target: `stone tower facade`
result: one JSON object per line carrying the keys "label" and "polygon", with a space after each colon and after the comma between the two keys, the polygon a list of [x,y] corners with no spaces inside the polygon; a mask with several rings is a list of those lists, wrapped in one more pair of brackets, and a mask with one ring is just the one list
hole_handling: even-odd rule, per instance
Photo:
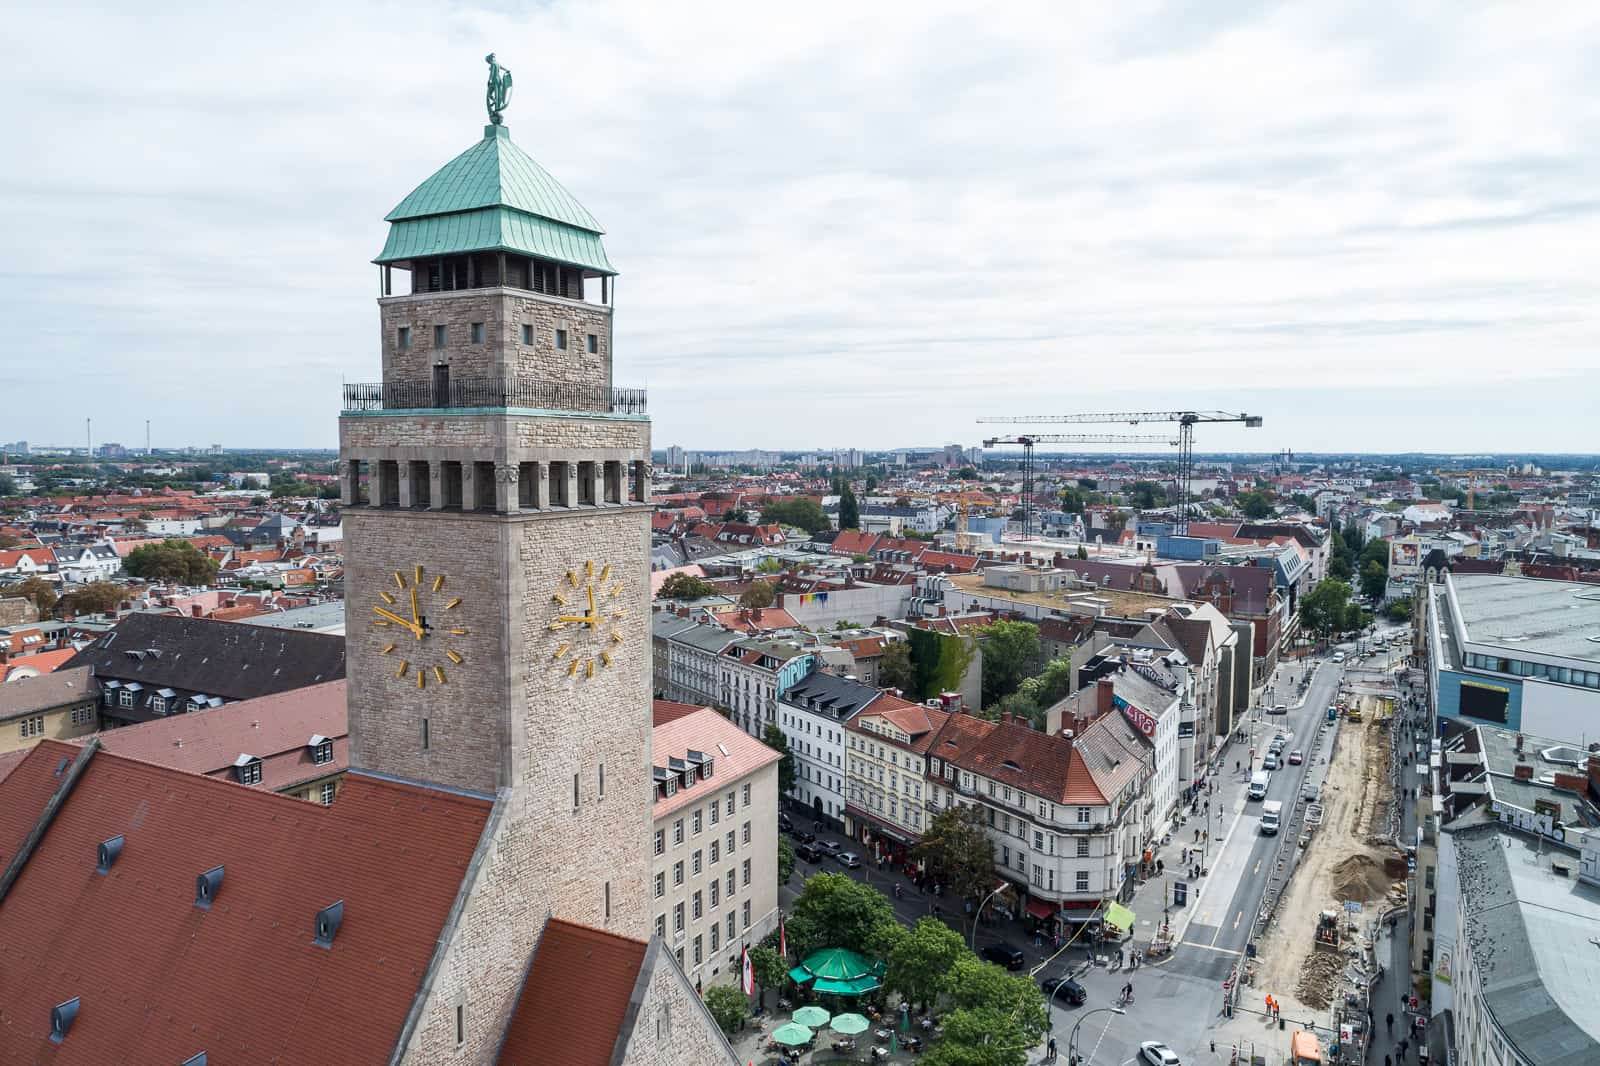
{"label": "stone tower facade", "polygon": [[346,386],[339,431],[343,477],[349,732],[354,767],[499,796],[498,821],[455,932],[447,961],[409,1043],[407,1061],[483,1061],[504,1025],[532,945],[548,913],[642,939],[650,934],[646,882],[652,799],[649,602],[649,426],[642,392],[612,386],[612,271],[593,218],[495,124],[391,212],[389,240],[380,257],[382,382]]}

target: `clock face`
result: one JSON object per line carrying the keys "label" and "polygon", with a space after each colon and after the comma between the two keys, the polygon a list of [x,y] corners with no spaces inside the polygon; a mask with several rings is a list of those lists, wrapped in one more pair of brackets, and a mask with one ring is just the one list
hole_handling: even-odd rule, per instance
{"label": "clock face", "polygon": [[547,627],[554,636],[553,663],[570,677],[592,679],[598,671],[613,665],[625,638],[619,626],[627,617],[620,598],[625,584],[614,580],[610,564],[597,567],[591,559],[580,568],[569,569],[552,594],[551,601],[556,614]]}
{"label": "clock face", "polygon": [[465,658],[458,649],[460,639],[470,634],[461,617],[463,601],[450,593],[448,578],[444,573],[431,574],[419,563],[409,571],[395,570],[392,575],[393,586],[378,591],[378,602],[374,603],[372,624],[384,632],[385,642],[379,653],[395,660],[395,678],[422,690],[447,684],[452,669],[465,663]]}

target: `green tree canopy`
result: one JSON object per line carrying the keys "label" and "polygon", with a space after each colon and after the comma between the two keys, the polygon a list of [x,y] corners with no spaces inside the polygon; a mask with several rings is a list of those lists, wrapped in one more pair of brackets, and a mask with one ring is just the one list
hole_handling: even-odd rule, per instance
{"label": "green tree canopy", "polygon": [[913,858],[926,865],[935,881],[945,886],[958,899],[977,901],[994,889],[997,876],[994,872],[993,844],[985,831],[980,808],[973,805],[954,804],[943,809],[932,819],[921,837],[911,850]]}
{"label": "green tree canopy", "polygon": [[969,481],[978,479],[978,473],[975,467],[969,465],[959,468],[954,475],[957,480]]}
{"label": "green tree canopy", "polygon": [[924,917],[894,942],[888,954],[885,980],[889,987],[899,992],[905,1000],[921,1004],[931,1004],[942,990],[946,974],[958,960],[969,953],[963,938],[943,922],[930,917]]}
{"label": "green tree canopy", "polygon": [[739,604],[743,607],[750,609],[763,609],[771,606],[777,597],[772,585],[768,581],[759,579],[752,582],[739,597]]}
{"label": "green tree canopy", "polygon": [[1294,493],[1290,498],[1292,504],[1300,510],[1309,514],[1316,514],[1316,509],[1315,501],[1309,495],[1302,493]]}
{"label": "green tree canopy", "polygon": [[760,995],[764,995],[764,989],[781,989],[787,979],[788,964],[773,947],[762,944],[754,946],[750,949],[750,958],[752,973],[756,984],[761,991]]}
{"label": "green tree canopy", "polygon": [[1236,502],[1242,513],[1246,518],[1257,520],[1266,518],[1274,514],[1274,506],[1269,492],[1264,490],[1251,490],[1239,494]]}
{"label": "green tree canopy", "polygon": [[48,619],[59,600],[54,585],[38,576],[29,576],[21,581],[0,589],[0,597],[19,597],[31,601],[38,611],[40,619]]}
{"label": "green tree canopy", "polygon": [[947,972],[944,990],[955,1009],[994,1010],[1011,1019],[1028,1046],[1035,1044],[1049,1028],[1048,1016],[1041,992],[1028,975],[1012,973],[969,954],[956,962]]}
{"label": "green tree canopy", "polygon": [[852,488],[848,483],[844,483],[840,494],[839,515],[839,529],[844,530],[854,530],[860,528],[860,518],[858,501]]}
{"label": "green tree canopy", "polygon": [[676,573],[668,576],[663,582],[657,594],[658,598],[692,600],[707,598],[716,595],[715,587],[703,579],[687,573]]}
{"label": "green tree canopy", "polygon": [[911,660],[915,670],[915,682],[910,691],[915,694],[910,698],[920,700],[935,697],[946,691],[960,691],[968,669],[977,650],[970,637],[962,635],[944,634],[913,627],[907,631]]}
{"label": "green tree canopy", "polygon": [[1407,599],[1401,598],[1389,602],[1383,609],[1384,615],[1392,621],[1403,622],[1411,620],[1413,611],[1411,601]]}
{"label": "green tree canopy", "polygon": [[777,843],[777,873],[779,885],[787,884],[792,874],[796,860],[796,856],[792,842],[785,836],[779,835]]}
{"label": "green tree canopy", "polygon": [[1067,654],[1052,659],[1039,674],[1023,681],[1019,687],[1018,692],[1043,708],[1048,708],[1071,693],[1073,689],[1073,672],[1071,656]]}
{"label": "green tree canopy", "polygon": [[895,926],[892,906],[887,896],[870,886],[855,881],[844,874],[818,873],[807,879],[804,888],[793,904],[786,926],[787,937],[798,959],[803,959],[814,951],[829,947],[848,947],[854,950],[869,950],[885,938],[880,926]]}
{"label": "green tree canopy", "polygon": [[1367,562],[1363,567],[1361,575],[1361,588],[1363,596],[1374,601],[1382,596],[1387,586],[1388,575],[1386,566],[1377,562]]}
{"label": "green tree canopy", "polygon": [[1129,488],[1128,493],[1135,506],[1142,510],[1148,510],[1167,505],[1167,494],[1162,486],[1153,481],[1141,480],[1133,483]]}
{"label": "green tree canopy", "polygon": [[1351,585],[1328,577],[1300,599],[1300,611],[1303,624],[1312,630],[1327,635],[1344,630],[1347,619],[1347,609],[1350,605]]}
{"label": "green tree canopy", "polygon": [[757,573],[769,575],[780,573],[784,570],[784,563],[779,558],[769,556],[761,560],[758,564],[756,568]]}
{"label": "green tree canopy", "polygon": [[744,992],[736,985],[716,984],[705,990],[703,997],[704,1003],[721,1029],[730,1035],[737,1031],[749,1013],[750,1003]]}
{"label": "green tree canopy", "polygon": [[190,585],[208,585],[214,582],[219,563],[203,553],[188,540],[168,539],[160,543],[144,545],[131,551],[124,561],[124,569],[129,575],[147,580],[172,581]]}
{"label": "green tree canopy", "polygon": [[76,586],[61,597],[57,604],[57,613],[78,615],[107,613],[118,608],[128,590],[110,581],[96,581]]}
{"label": "green tree canopy", "polygon": [[1006,620],[994,623],[976,630],[982,645],[983,701],[985,705],[998,700],[1016,690],[1025,676],[1029,663],[1040,654],[1039,627],[1031,622]]}
{"label": "green tree canopy", "polygon": [[895,640],[886,644],[879,660],[878,673],[878,683],[885,688],[896,688],[908,693],[913,691],[915,683],[915,671],[911,657],[911,649],[909,641]]}
{"label": "green tree canopy", "polygon": [[921,1059],[923,1066],[1024,1066],[1028,1060],[1028,1051],[1037,1041],[1027,1042],[1022,1029],[1004,1012],[990,1008],[964,1009],[951,1010],[942,1020],[944,1035]]}
{"label": "green tree canopy", "polygon": [[778,767],[778,780],[780,795],[789,795],[794,788],[797,776],[795,761],[790,752],[786,737],[781,728],[775,723],[768,723],[764,729],[763,742],[780,756]]}

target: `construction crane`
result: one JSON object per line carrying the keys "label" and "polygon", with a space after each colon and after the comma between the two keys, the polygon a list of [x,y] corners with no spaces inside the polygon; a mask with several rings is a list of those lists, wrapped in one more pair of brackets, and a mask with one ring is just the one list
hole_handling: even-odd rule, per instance
{"label": "construction crane", "polygon": [[1178,535],[1187,535],[1189,520],[1189,500],[1191,495],[1193,464],[1193,426],[1199,423],[1241,423],[1250,428],[1259,428],[1263,423],[1263,416],[1217,411],[1155,411],[1109,412],[1061,415],[1011,416],[980,418],[979,423],[1038,424],[1045,423],[1098,424],[1126,423],[1132,425],[1154,422],[1176,422],[1179,427],[1179,466],[1177,482],[1178,508],[1175,528]]}
{"label": "construction crane", "polygon": [[1142,444],[1163,443],[1176,446],[1179,442],[1164,436],[1152,435],[1085,434],[1034,434],[1011,437],[986,439],[982,444],[987,449],[1000,445],[1019,445],[1023,447],[1023,540],[1031,539],[1035,466],[1034,448],[1037,444],[1092,443]]}

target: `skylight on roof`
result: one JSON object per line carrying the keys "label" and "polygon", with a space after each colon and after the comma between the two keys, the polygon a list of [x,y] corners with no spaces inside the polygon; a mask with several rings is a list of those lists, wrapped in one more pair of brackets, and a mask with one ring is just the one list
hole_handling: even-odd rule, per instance
{"label": "skylight on roof", "polygon": [[725,744],[718,742],[717,747],[721,754],[726,757],[732,754]]}

